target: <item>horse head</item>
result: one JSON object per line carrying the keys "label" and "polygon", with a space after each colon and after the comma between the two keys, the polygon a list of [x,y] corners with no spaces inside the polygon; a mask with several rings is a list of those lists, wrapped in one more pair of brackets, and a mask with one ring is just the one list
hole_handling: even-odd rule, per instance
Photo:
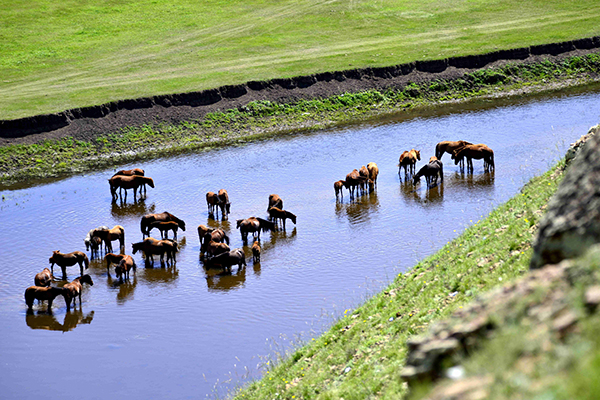
{"label": "horse head", "polygon": [[80,284],[87,283],[91,286],[93,286],[93,282],[91,276],[87,274],[84,275],[80,277]]}
{"label": "horse head", "polygon": [[154,186],[154,182],[152,178],[148,177],[144,177],[145,179],[143,181],[148,184],[148,185],[152,188],[156,187]]}

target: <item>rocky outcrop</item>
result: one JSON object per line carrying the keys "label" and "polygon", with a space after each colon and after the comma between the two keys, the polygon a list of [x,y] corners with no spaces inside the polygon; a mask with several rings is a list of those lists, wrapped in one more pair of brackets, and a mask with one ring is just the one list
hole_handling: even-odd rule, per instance
{"label": "rocky outcrop", "polygon": [[574,144],[567,154],[569,165],[564,178],[556,193],[550,201],[545,216],[540,222],[539,229],[534,242],[534,252],[530,265],[531,269],[539,268],[547,264],[556,264],[563,260],[580,256],[592,245],[600,242],[600,135],[593,135],[599,130],[600,126],[596,126],[591,128],[587,135]]}

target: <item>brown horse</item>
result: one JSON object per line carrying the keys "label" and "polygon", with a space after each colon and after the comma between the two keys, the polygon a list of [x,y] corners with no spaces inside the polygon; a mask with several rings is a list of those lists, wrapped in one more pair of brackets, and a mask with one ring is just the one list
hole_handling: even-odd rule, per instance
{"label": "brown horse", "polygon": [[198,233],[201,249],[204,243],[204,239],[207,233],[211,233],[214,229],[214,228],[207,227],[206,225],[199,225],[197,229],[197,231]]}
{"label": "brown horse", "polygon": [[[114,202],[118,198],[122,198],[122,190],[125,190],[125,202],[127,198],[127,189],[133,189],[134,193],[134,199],[138,198],[137,197],[137,189],[141,186],[147,184],[154,189],[154,182],[152,178],[143,176],[135,175],[129,176],[121,175],[117,175],[112,177],[108,180],[110,185],[111,193]],[[117,196],[117,189],[119,189],[119,193]]]}
{"label": "brown horse", "polygon": [[134,259],[129,255],[121,254],[109,253],[105,255],[104,259],[106,263],[107,272],[108,271],[111,265],[114,264],[119,264],[124,260],[129,268],[133,268],[135,271],[136,265]]}
{"label": "brown horse", "polygon": [[52,274],[50,269],[46,268],[43,268],[45,269],[41,272],[35,275],[34,280],[35,286],[42,287],[48,287],[52,284],[51,283],[54,278]]}
{"label": "brown horse", "polygon": [[125,256],[130,258],[129,259],[123,258],[115,268],[115,273],[117,278],[121,281],[125,278],[125,279],[129,279],[130,275],[130,271],[133,270],[135,276],[137,266],[131,256]]}
{"label": "brown horse", "polygon": [[[220,207],[220,200],[217,193],[211,192],[207,192],[206,195],[206,199],[208,210],[209,215],[215,215],[215,210],[219,211],[217,207]],[[217,215],[218,217],[218,212]]]}
{"label": "brown horse", "polygon": [[217,196],[219,200],[219,207],[221,208],[221,212],[222,218],[228,217],[226,216],[230,213],[230,205],[231,205],[227,191],[224,189],[220,189],[217,195]]}
{"label": "brown horse", "polygon": [[66,289],[57,287],[46,287],[32,286],[27,288],[24,294],[25,301],[27,305],[29,310],[32,310],[34,300],[38,300],[41,302],[47,299],[48,303],[48,312],[51,313],[51,309],[53,301],[58,295],[62,295],[65,299],[65,302],[67,302],[68,294]]}
{"label": "brown horse", "polygon": [[280,220],[282,223],[284,231],[285,231],[286,220],[289,219],[295,224],[296,224],[296,219],[297,219],[296,215],[290,212],[291,211],[282,210],[278,208],[274,207],[273,207],[269,209],[269,215],[272,220],[277,224]]}
{"label": "brown horse", "polygon": [[111,252],[113,251],[112,245],[112,241],[119,240],[120,248],[124,248],[125,244],[125,234],[124,229],[121,225],[116,225],[111,229],[95,229],[92,233],[92,237],[98,237],[104,242],[106,251]]}
{"label": "brown horse", "polygon": [[161,238],[164,239],[168,238],[168,231],[173,231],[175,241],[177,238],[177,233],[179,226],[178,222],[172,221],[155,221],[150,224],[148,231],[150,232],[153,229],[158,229],[161,233]]}
{"label": "brown horse", "polygon": [[203,240],[203,244],[201,247],[201,252],[208,252],[208,246],[212,243],[225,243],[228,245],[230,242],[229,236],[225,232],[224,230],[219,228],[209,231],[211,232],[206,232]]}
{"label": "brown horse", "polygon": [[107,230],[110,228],[107,226],[101,226],[90,230],[86,236],[84,240],[86,247],[86,251],[91,251],[91,258],[94,259],[94,256],[99,257],[99,251],[101,251],[101,244],[102,240],[96,236],[92,236],[95,230]]}
{"label": "brown horse", "polygon": [[53,251],[52,255],[49,259],[49,263],[51,263],[51,272],[53,276],[53,267],[55,263],[62,268],[63,279],[66,279],[66,267],[76,265],[74,264],[79,264],[80,268],[80,275],[83,275],[83,265],[85,265],[86,270],[89,266],[89,260],[86,254],[82,252],[78,251],[73,252],[69,253],[62,253],[59,251]]}
{"label": "brown horse", "polygon": [[261,253],[261,249],[259,241],[258,240],[254,242],[251,248],[253,256],[253,262],[255,263],[260,262]]}
{"label": "brown horse", "polygon": [[365,184],[368,180],[368,178],[360,175],[360,173],[358,170],[354,169],[351,173],[347,174],[346,177],[344,186],[348,189],[350,193],[350,197],[353,198],[355,189],[359,188],[364,190]]}
{"label": "brown horse", "polygon": [[[135,169],[127,170],[121,170],[117,172],[113,175],[113,177],[118,175],[129,176],[137,175],[140,176],[145,176],[145,172],[143,169],[139,168],[133,168]],[[140,194],[143,189],[144,193],[146,193],[147,189],[145,184],[143,184],[140,189]]]}
{"label": "brown horse", "polygon": [[413,176],[413,185],[415,185],[420,181],[420,177],[425,176],[428,188],[434,187],[437,183],[438,175],[441,179],[441,182],[443,182],[443,165],[440,160],[435,159],[424,166]]}
{"label": "brown horse", "polygon": [[240,229],[241,234],[243,242],[247,242],[248,233],[253,233],[259,240],[261,231],[272,231],[276,230],[276,226],[273,222],[265,220],[261,218],[255,217],[249,217],[251,218],[237,220],[237,229]]}
{"label": "brown horse", "polygon": [[275,194],[271,194],[268,199],[268,203],[267,212],[272,207],[276,207],[282,209],[283,209],[283,201],[279,195]]}
{"label": "brown horse", "polygon": [[420,151],[414,149],[414,148],[409,151],[404,151],[401,155],[399,159],[399,173],[402,168],[404,168],[405,176],[412,175],[414,174],[417,161],[421,159],[420,155]]}
{"label": "brown horse", "polygon": [[231,266],[238,264],[238,271],[242,266],[246,267],[245,254],[241,248],[237,248],[226,252],[222,253],[208,260],[207,261],[208,266],[218,266],[226,270],[231,271]]}
{"label": "brown horse", "polygon": [[77,297],[79,298],[80,308],[82,303],[81,299],[82,285],[87,282],[91,286],[93,286],[93,282],[91,276],[86,274],[75,279],[71,282],[63,285],[63,289],[67,290],[65,298],[67,306],[67,311],[70,311],[70,306],[72,301],[74,308],[76,305],[76,301]]}
{"label": "brown horse", "polygon": [[150,237],[145,239],[142,242],[132,243],[133,255],[138,251],[142,251],[146,258],[147,263],[154,263],[153,255],[160,255],[161,266],[164,264],[164,255],[167,254],[167,263],[171,260],[175,262],[176,260],[175,253],[177,250],[177,243],[169,239],[163,240],[158,240]]}
{"label": "brown horse", "polygon": [[493,150],[484,144],[477,144],[475,145],[468,145],[464,146],[458,150],[456,150],[453,156],[456,165],[460,163],[465,157],[467,160],[467,170],[473,172],[473,159],[484,159],[484,168],[485,172],[490,172],[493,168],[495,171],[494,156]]}
{"label": "brown horse", "polygon": [[[471,145],[472,143],[462,140],[457,141],[444,141],[440,142],[436,145],[435,156],[437,159],[441,161],[443,154],[447,153],[453,156],[455,151],[467,145]],[[461,163],[461,167],[463,166]]]}
{"label": "brown horse", "polygon": [[170,213],[165,211],[166,212],[154,214],[147,214],[141,218],[140,226],[143,237],[149,236],[149,227],[152,222],[159,221],[174,221],[178,223],[179,228],[185,231],[185,222],[177,217]]}
{"label": "brown horse", "polygon": [[209,257],[213,257],[217,255],[221,254],[230,250],[230,248],[226,243],[211,241],[209,241],[207,245],[206,243],[205,250]]}
{"label": "brown horse", "polygon": [[[335,182],[334,183],[334,189],[336,196],[336,198],[337,200],[340,195],[343,201],[343,192],[342,190],[345,185],[345,181],[344,180],[340,180]],[[278,207],[276,208],[280,208],[282,207]]]}
{"label": "brown horse", "polygon": [[369,173],[369,179],[374,182],[372,184],[376,185],[379,172],[379,170],[377,164],[373,162],[371,162],[367,164],[367,169]]}

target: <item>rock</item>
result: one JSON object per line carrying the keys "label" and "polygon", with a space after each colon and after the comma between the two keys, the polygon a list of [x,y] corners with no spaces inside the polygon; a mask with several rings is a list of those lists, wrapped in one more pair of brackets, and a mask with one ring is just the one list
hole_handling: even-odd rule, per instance
{"label": "rock", "polygon": [[584,303],[590,312],[596,311],[595,310],[600,303],[600,286],[592,286],[586,290],[584,297]]}
{"label": "rock", "polygon": [[590,128],[587,134],[583,136],[570,146],[565,156],[566,163],[567,165],[575,158],[579,151],[587,141],[599,131],[600,131],[600,124]]}
{"label": "rock", "polygon": [[[566,171],[565,176],[556,193],[550,201],[546,214],[540,222],[538,233],[534,241],[534,251],[529,268],[535,269],[548,264],[555,264],[565,259],[573,258],[582,255],[588,247],[596,243],[600,243],[600,135],[592,135],[581,149]],[[590,130],[598,131],[598,126]]]}
{"label": "rock", "polygon": [[435,388],[431,394],[426,398],[429,400],[480,400],[487,399],[490,393],[489,388],[493,382],[493,378],[489,376],[485,376],[483,377],[473,377],[456,381],[452,383]]}

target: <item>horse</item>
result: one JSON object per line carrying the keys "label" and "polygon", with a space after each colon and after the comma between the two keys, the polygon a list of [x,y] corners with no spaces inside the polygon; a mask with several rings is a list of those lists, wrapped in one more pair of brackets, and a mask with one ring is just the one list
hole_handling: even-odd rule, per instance
{"label": "horse", "polygon": [[230,212],[230,205],[231,205],[227,191],[224,189],[220,189],[217,195],[217,196],[219,200],[219,205],[221,209],[221,212],[222,218],[226,217]]}
{"label": "horse", "polygon": [[115,268],[115,273],[117,278],[121,281],[123,281],[123,276],[125,279],[129,279],[130,275],[130,270],[134,270],[134,275],[137,267],[132,257],[128,256],[131,260],[123,258]]}
{"label": "horse", "polygon": [[255,240],[251,248],[253,256],[253,262],[255,263],[260,262],[261,250],[260,244],[258,240]]}
{"label": "horse", "polygon": [[206,253],[212,258],[213,257],[223,253],[226,252],[230,251],[230,246],[225,243],[213,241],[209,241],[205,246]]}
{"label": "horse", "polygon": [[[143,169],[139,168],[133,168],[135,169],[127,170],[121,170],[117,172],[113,175],[113,177],[118,175],[127,176],[131,176],[136,175],[141,176],[145,176],[145,172]],[[141,188],[140,189],[140,194],[142,190],[143,190],[145,194],[147,190],[145,184],[142,184]]]}
{"label": "horse", "polygon": [[140,224],[141,231],[144,238],[149,235],[149,227],[152,222],[159,221],[174,221],[178,223],[179,228],[185,231],[185,222],[177,217],[170,213],[165,211],[166,212],[154,214],[148,214],[142,217]]}
{"label": "horse", "polygon": [[280,219],[283,225],[283,228],[285,231],[286,219],[290,219],[295,225],[296,223],[296,215],[288,211],[279,209],[280,208],[273,207],[269,209],[269,214],[271,219],[277,224]]}
{"label": "horse", "polygon": [[443,164],[437,159],[430,162],[421,168],[413,177],[413,185],[416,185],[420,180],[421,175],[426,177],[427,187],[430,188],[434,186],[437,182],[438,176],[441,178],[441,182],[443,182]]}
{"label": "horse", "polygon": [[[342,201],[343,199],[343,192],[342,190],[345,185],[345,181],[344,180],[340,180],[335,182],[334,183],[334,189],[336,196],[336,200],[339,198],[337,197],[341,195]],[[282,207],[278,207],[276,208],[280,208]]]}
{"label": "horse", "polygon": [[47,299],[48,303],[48,312],[52,313],[51,312],[52,303],[57,296],[62,295],[65,299],[66,303],[68,294],[66,289],[58,287],[53,287],[49,286],[47,287],[31,286],[25,290],[24,297],[29,310],[31,311],[33,307],[33,303],[35,299],[39,300],[41,302]]}
{"label": "horse", "polygon": [[171,260],[176,263],[175,254],[177,250],[177,243],[170,239],[162,240],[158,240],[150,237],[143,240],[142,242],[132,243],[133,255],[138,251],[143,251],[147,261],[154,263],[154,255],[160,255],[161,266],[164,264],[164,255],[167,254],[167,263]]}
{"label": "horse", "polygon": [[95,230],[109,230],[108,226],[101,226],[90,230],[86,236],[84,240],[86,247],[86,251],[91,251],[91,258],[94,259],[94,255],[98,256],[98,253],[101,248],[101,239],[93,235]]}
{"label": "horse", "polygon": [[53,276],[53,267],[55,263],[62,268],[63,279],[66,279],[66,266],[72,266],[78,263],[80,267],[80,275],[83,275],[83,265],[85,265],[86,270],[89,266],[89,260],[86,254],[80,251],[76,251],[69,253],[62,253],[59,251],[53,251],[52,255],[49,259],[49,263],[51,263],[51,272]]}
{"label": "horse", "polygon": [[134,259],[129,255],[121,254],[109,253],[105,255],[104,259],[106,263],[107,272],[112,264],[120,264],[124,260],[126,264],[130,268],[136,269],[136,265]]}
{"label": "horse", "polygon": [[214,229],[214,228],[207,227],[206,225],[199,225],[197,229],[198,234],[201,248],[202,248],[204,241],[204,239],[207,233],[211,233]]}
{"label": "horse", "polygon": [[354,195],[355,188],[359,188],[364,189],[364,185],[368,178],[361,176],[358,170],[354,169],[352,172],[346,175],[345,184],[344,186],[349,190],[351,199]]}
{"label": "horse", "polygon": [[178,245],[176,241],[171,239],[165,239],[160,241],[160,243],[163,247],[165,249],[166,259],[168,265],[170,260],[171,261],[171,265],[175,265],[173,264],[176,263],[176,254],[178,250]]}
{"label": "horse", "polygon": [[373,185],[376,185],[379,172],[378,166],[375,162],[371,162],[367,164],[367,169],[369,173],[369,178],[372,182],[373,180]]}
{"label": "horse", "polygon": [[420,155],[420,151],[414,149],[414,148],[409,151],[404,151],[401,155],[399,159],[399,173],[402,168],[404,168],[405,176],[408,176],[408,174],[413,175],[415,171],[417,161],[421,159]]}
{"label": "horse", "polygon": [[[110,187],[113,201],[116,201],[118,197],[122,198],[122,190],[125,189],[125,202],[127,197],[127,189],[133,189],[134,193],[134,199],[138,198],[137,197],[137,189],[141,186],[147,184],[154,189],[154,182],[152,178],[143,176],[135,175],[129,176],[121,175],[117,175],[112,177],[108,180]],[[119,193],[117,197],[117,189],[119,189]]]}
{"label": "horse", "polygon": [[247,266],[245,259],[245,254],[241,248],[237,248],[218,255],[208,260],[207,263],[210,266],[220,266],[226,270],[231,271],[232,265],[238,265],[238,271],[243,266]]}
{"label": "horse", "polygon": [[[215,215],[215,210],[218,210],[217,207],[220,207],[220,200],[217,194],[213,192],[207,192],[206,194],[206,198],[208,210],[209,215]],[[223,212],[222,215],[223,217]]]}
{"label": "horse", "polygon": [[79,298],[80,308],[82,303],[81,298],[82,284],[87,283],[91,286],[93,286],[93,282],[91,276],[86,274],[79,277],[75,279],[71,282],[62,286],[66,291],[65,299],[67,304],[67,311],[71,311],[70,310],[71,301],[73,304],[73,306],[75,309],[77,296]]}
{"label": "horse", "polygon": [[268,203],[267,212],[272,207],[276,207],[282,209],[283,209],[283,201],[279,195],[275,194],[271,194],[268,199]]}
{"label": "horse", "polygon": [[158,229],[161,233],[161,238],[163,239],[168,238],[168,232],[169,230],[173,231],[175,241],[177,238],[177,233],[179,226],[177,222],[173,221],[155,221],[150,224],[148,231],[149,232],[154,228]]}
{"label": "horse", "polygon": [[493,150],[484,144],[477,144],[475,145],[467,145],[454,152],[453,157],[456,165],[460,162],[465,158],[467,159],[467,170],[473,171],[473,166],[472,159],[484,159],[484,168],[485,172],[490,172],[493,168],[495,171],[494,156]]}
{"label": "horse", "polygon": [[249,232],[252,232],[254,236],[255,234],[259,240],[260,238],[260,231],[273,231],[277,229],[275,223],[256,217],[251,217],[246,219],[240,219],[236,221],[237,225],[237,229],[240,229],[241,234],[243,242],[247,242],[247,236]]}
{"label": "horse", "polygon": [[51,283],[54,278],[52,274],[50,269],[46,268],[41,272],[35,275],[34,280],[35,286],[42,287],[48,287],[52,284]]}
{"label": "horse", "polygon": [[[440,142],[436,145],[435,154],[436,158],[441,161],[443,154],[447,153],[453,156],[454,152],[459,149],[467,145],[471,145],[472,143],[462,140],[457,141],[444,141]],[[461,167],[463,166],[461,163]]]}
{"label": "horse", "polygon": [[125,244],[125,234],[124,229],[121,225],[116,225],[111,229],[96,229],[92,231],[92,237],[97,237],[101,239],[105,243],[105,247],[106,251],[111,252],[113,251],[112,245],[112,241],[119,240],[120,248],[124,248]]}

